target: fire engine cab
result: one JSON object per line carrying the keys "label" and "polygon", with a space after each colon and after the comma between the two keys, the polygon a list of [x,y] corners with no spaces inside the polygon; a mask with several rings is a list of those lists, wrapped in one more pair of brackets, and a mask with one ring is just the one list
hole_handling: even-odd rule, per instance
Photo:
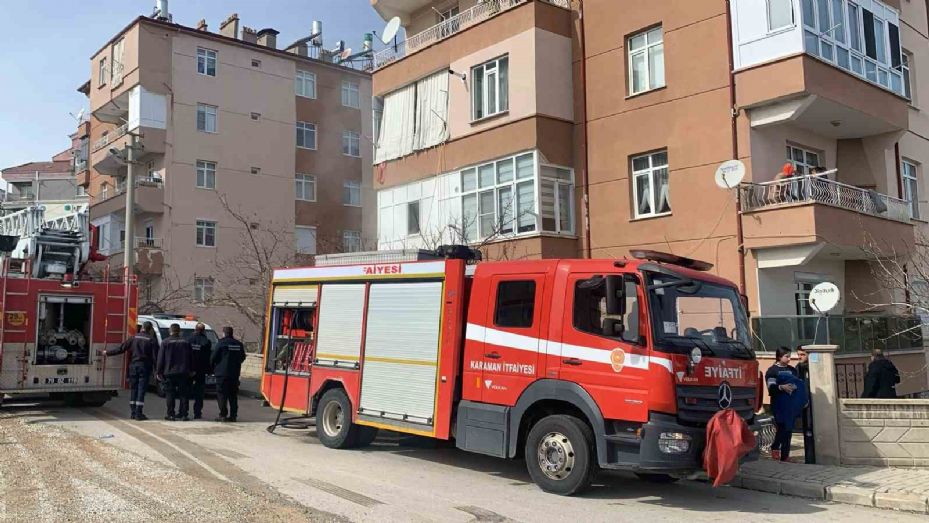
{"label": "fire engine cab", "polygon": [[134,325],[136,286],[132,281],[128,286],[121,275],[112,277],[106,272],[102,278],[92,279],[82,273],[82,266],[93,257],[86,206],[81,206],[71,213],[54,219],[45,219],[43,207],[34,206],[0,217],[0,404],[4,395],[27,394],[45,394],[65,400],[67,404],[102,405],[123,385],[124,356],[105,358],[96,352],[120,343],[127,337],[127,313]]}
{"label": "fire engine cab", "polygon": [[578,259],[476,262],[480,255],[463,246],[435,251],[387,251],[318,257],[316,267],[276,269],[272,282],[262,392],[269,404],[316,418],[317,435],[328,448],[347,448],[371,443],[379,429],[454,441],[459,449],[504,458],[524,456],[531,477],[545,491],[568,495],[584,489],[598,469],[631,470],[647,481],[667,482],[700,471],[707,423],[716,412],[731,407],[752,427],[760,396],[758,364],[750,347],[746,313],[735,284],[707,273],[712,266],[695,260],[649,251],[635,252],[635,259],[609,260]]}

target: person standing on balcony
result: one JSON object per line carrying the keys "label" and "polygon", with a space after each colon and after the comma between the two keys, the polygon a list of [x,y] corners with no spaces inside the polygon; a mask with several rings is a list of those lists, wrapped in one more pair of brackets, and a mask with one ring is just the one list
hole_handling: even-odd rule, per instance
{"label": "person standing on balcony", "polygon": [[865,379],[864,391],[863,398],[870,398],[893,399],[897,398],[895,387],[901,381],[899,371],[891,361],[884,356],[882,349],[877,348],[872,351],[872,360],[869,365]]}
{"label": "person standing on balcony", "polygon": [[775,177],[775,181],[785,181],[785,183],[775,184],[778,192],[776,196],[780,196],[785,201],[792,201],[799,200],[799,189],[798,185],[799,175],[793,163],[788,162],[783,165],[782,169]]}
{"label": "person standing on balcony", "polygon": [[799,379],[797,370],[789,364],[791,357],[791,350],[786,347],[779,347],[776,351],[776,361],[765,373],[765,380],[771,400],[771,405],[775,420],[776,432],[771,451],[772,460],[787,461],[790,453],[792,432],[797,414],[794,407],[797,398],[791,397],[800,388],[803,382]]}

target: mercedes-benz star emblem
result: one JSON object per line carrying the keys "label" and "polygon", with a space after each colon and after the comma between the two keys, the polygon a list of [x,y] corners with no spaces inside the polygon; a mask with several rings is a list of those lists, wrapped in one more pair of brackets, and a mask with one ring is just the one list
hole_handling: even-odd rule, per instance
{"label": "mercedes-benz star emblem", "polygon": [[721,409],[726,409],[731,407],[732,401],[732,395],[733,395],[731,387],[727,382],[723,382],[719,387],[718,392],[718,404]]}

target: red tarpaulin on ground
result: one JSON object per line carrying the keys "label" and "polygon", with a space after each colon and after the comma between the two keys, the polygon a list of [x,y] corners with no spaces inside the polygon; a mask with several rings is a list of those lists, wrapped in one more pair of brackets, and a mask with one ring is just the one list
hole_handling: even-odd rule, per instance
{"label": "red tarpaulin on ground", "polygon": [[756,445],[756,438],[743,419],[732,409],[724,409],[713,416],[707,426],[706,433],[706,445],[704,455],[704,468],[708,475],[713,481],[714,488],[723,485],[731,481],[738,471],[740,459],[754,449]]}

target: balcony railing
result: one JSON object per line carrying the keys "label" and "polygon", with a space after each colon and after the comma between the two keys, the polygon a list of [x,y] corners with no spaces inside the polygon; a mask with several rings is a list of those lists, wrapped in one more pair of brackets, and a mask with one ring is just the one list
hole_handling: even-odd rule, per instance
{"label": "balcony railing", "polygon": [[128,131],[128,123],[126,123],[109,132],[96,141],[92,147],[92,151],[95,152],[105,147],[125,135]]}
{"label": "balcony railing", "polygon": [[[135,181],[135,187],[150,187],[161,188],[163,184],[163,180],[161,178],[153,177],[143,177]],[[106,197],[101,197],[99,203],[124,194],[126,189],[126,185],[124,181],[115,186],[113,191],[107,191]]]}
{"label": "balcony railing", "polygon": [[856,187],[828,179],[827,176],[837,171],[833,170],[820,175],[807,175],[760,183],[744,183],[740,186],[743,211],[755,211],[787,205],[809,203],[818,203],[878,217],[909,223],[911,222],[911,207],[908,202],[873,191]]}
{"label": "balcony railing", "polygon": [[162,249],[163,247],[163,238],[136,237],[135,239],[137,248]]}
{"label": "balcony railing", "polygon": [[[389,45],[384,49],[374,54],[373,61],[373,66],[375,70],[435,43],[450,37],[467,28],[491,18],[513,7],[529,2],[531,0],[485,0],[472,7],[443,21],[394,45]],[[570,9],[570,0],[537,0],[567,9]]]}
{"label": "balcony railing", "polygon": [[782,346],[793,349],[799,345],[816,344],[830,344],[839,345],[839,354],[867,353],[874,349],[893,350],[923,349],[922,321],[917,317],[892,315],[850,315],[848,316],[769,316],[752,318],[753,348],[758,351],[773,351]]}

